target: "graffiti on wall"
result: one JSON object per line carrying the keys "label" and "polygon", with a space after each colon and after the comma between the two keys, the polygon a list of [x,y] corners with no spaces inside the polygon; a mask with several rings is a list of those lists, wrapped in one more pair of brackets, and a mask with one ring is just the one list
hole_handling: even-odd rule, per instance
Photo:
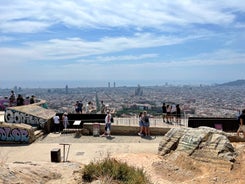
{"label": "graffiti on wall", "polygon": [[20,142],[24,142],[28,143],[29,141],[29,135],[27,130],[25,129],[19,128],[15,128],[11,129],[10,127],[0,127],[0,141],[9,141]]}
{"label": "graffiti on wall", "polygon": [[33,116],[29,114],[24,113],[17,111],[15,111],[7,109],[5,112],[5,121],[9,123],[23,123],[33,125],[37,125],[43,127],[46,121],[45,119],[40,118]]}

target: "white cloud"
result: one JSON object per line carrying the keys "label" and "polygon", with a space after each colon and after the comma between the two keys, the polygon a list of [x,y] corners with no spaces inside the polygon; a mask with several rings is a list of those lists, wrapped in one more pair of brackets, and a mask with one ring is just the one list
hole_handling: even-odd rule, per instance
{"label": "white cloud", "polygon": [[9,48],[5,47],[7,48],[1,48],[0,51],[0,57],[2,62],[1,63],[1,67],[4,63],[4,65],[13,65],[19,63],[19,64],[23,63],[24,64],[29,62],[27,61],[31,61],[34,58],[38,58],[39,53],[34,50],[33,50],[29,48],[28,49],[24,48]]}
{"label": "white cloud", "polygon": [[[202,24],[214,24],[223,26],[232,23],[234,20],[236,15],[228,9],[234,8],[240,11],[245,11],[245,7],[240,5],[245,3],[242,1],[230,2],[216,1],[184,1],[180,0],[172,1],[158,1],[160,0],[144,1],[140,0],[128,1],[123,0],[119,1],[110,0],[98,1],[66,1],[62,0],[44,1],[38,1],[30,0],[25,2],[16,0],[6,3],[1,2],[1,19],[0,30],[6,32],[37,32],[49,27],[56,23],[61,23],[69,27],[85,28],[104,27],[127,27],[132,26],[136,28],[152,28],[161,29],[166,26],[175,25]],[[27,26],[23,27],[25,22]]]}
{"label": "white cloud", "polygon": [[39,32],[44,30],[50,26],[50,24],[44,22],[36,21],[9,21],[1,26],[1,29],[3,33],[15,32],[16,33],[32,33]]}
{"label": "white cloud", "polygon": [[0,36],[0,43],[11,41],[16,39],[15,38],[7,36]]}
{"label": "white cloud", "polygon": [[115,37],[117,38],[109,37],[103,38],[97,41],[86,41],[79,38],[60,39],[56,39],[50,40],[46,42],[42,41],[43,42],[29,42],[25,44],[28,49],[41,53],[37,56],[43,56],[42,60],[43,59],[47,60],[60,59],[74,59],[86,56],[93,56],[102,54],[106,54],[124,51],[131,49],[142,48],[149,48],[163,46],[172,45],[182,43],[188,40],[196,38],[196,36],[191,36],[183,38],[170,36],[171,37],[164,36],[160,36],[148,33],[144,34],[137,34],[133,37]]}
{"label": "white cloud", "polygon": [[[245,64],[245,60],[244,59],[245,55],[244,53],[236,52],[232,50],[219,50],[212,53],[204,53],[191,57],[187,58],[183,58],[179,60],[175,61],[164,61],[165,65],[165,66],[170,67],[198,67],[213,66],[217,66],[217,68],[220,66],[228,65],[241,64]],[[157,66],[157,63],[154,63],[154,65],[156,64]]]}
{"label": "white cloud", "polygon": [[116,56],[102,56],[96,57],[96,62],[101,61],[126,61],[139,60],[146,59],[155,58],[159,55],[157,54],[143,54],[141,55],[132,55]]}

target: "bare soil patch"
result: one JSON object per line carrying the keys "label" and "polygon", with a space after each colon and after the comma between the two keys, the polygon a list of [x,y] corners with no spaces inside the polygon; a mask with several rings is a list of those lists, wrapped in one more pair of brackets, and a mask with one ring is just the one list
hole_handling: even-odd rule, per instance
{"label": "bare soil patch", "polygon": [[[113,157],[123,162],[127,162],[128,164],[136,167],[143,168],[146,173],[151,179],[154,184],[170,184],[181,183],[185,184],[190,183],[195,184],[206,183],[225,184],[223,183],[236,184],[243,184],[245,180],[245,143],[232,143],[238,154],[235,164],[226,164],[218,162],[212,163],[206,163],[189,157],[180,153],[175,153],[162,157],[155,154],[137,154],[127,153],[110,155]],[[45,183],[50,184],[61,184],[59,183],[75,184],[82,183],[81,176],[81,168],[84,166],[79,163],[38,163],[29,162],[9,163],[0,163],[0,183],[30,183],[41,184]]]}

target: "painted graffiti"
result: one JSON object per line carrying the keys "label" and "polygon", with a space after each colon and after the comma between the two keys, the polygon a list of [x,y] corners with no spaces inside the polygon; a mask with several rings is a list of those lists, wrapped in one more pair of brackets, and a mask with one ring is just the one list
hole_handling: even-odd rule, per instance
{"label": "painted graffiti", "polygon": [[198,136],[188,135],[184,135],[182,139],[182,142],[184,142],[188,144],[194,145],[198,145],[202,139]]}
{"label": "painted graffiti", "polygon": [[41,125],[39,126],[43,127],[46,121],[44,119],[33,116],[32,115],[20,112],[11,110],[10,111],[9,109],[5,111],[5,121],[9,123],[22,123],[34,125]]}
{"label": "painted graffiti", "polygon": [[16,128],[11,129],[10,127],[0,127],[0,141],[6,141],[23,142],[29,142],[29,135],[27,130],[26,129]]}

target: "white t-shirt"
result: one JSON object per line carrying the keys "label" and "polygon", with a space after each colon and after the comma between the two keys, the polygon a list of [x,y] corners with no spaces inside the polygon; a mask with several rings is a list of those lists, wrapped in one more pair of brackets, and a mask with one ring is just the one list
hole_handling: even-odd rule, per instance
{"label": "white t-shirt", "polygon": [[111,123],[111,114],[107,114],[105,118],[105,123]]}
{"label": "white t-shirt", "polygon": [[59,124],[60,123],[59,118],[60,120],[59,116],[54,116],[53,119],[55,124]]}

